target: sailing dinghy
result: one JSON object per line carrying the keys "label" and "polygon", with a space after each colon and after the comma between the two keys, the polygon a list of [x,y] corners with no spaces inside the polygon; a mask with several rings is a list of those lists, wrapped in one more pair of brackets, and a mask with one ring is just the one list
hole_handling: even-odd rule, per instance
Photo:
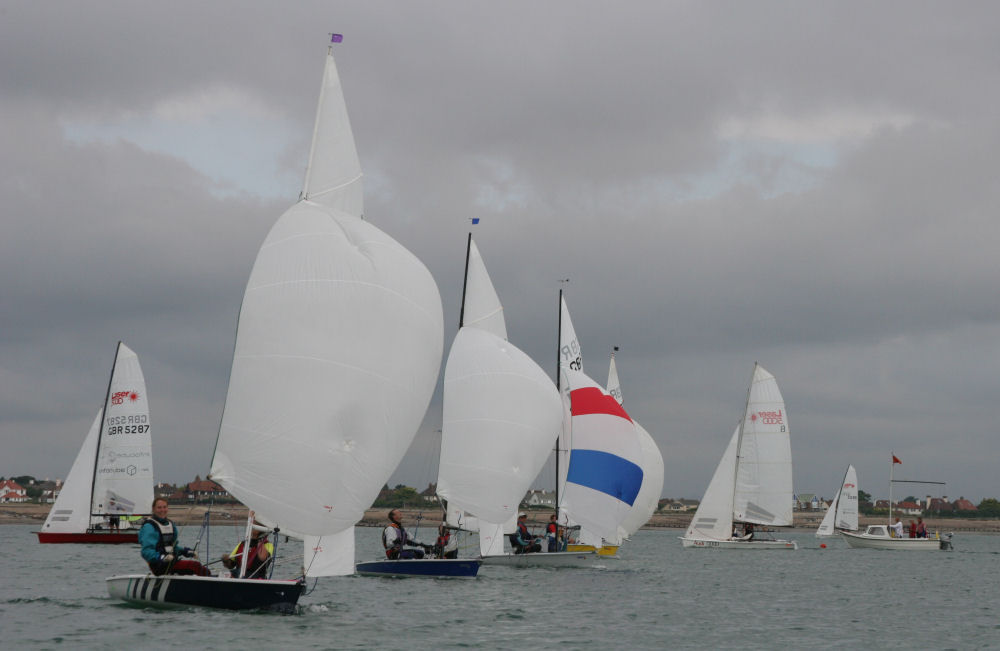
{"label": "sailing dinghy", "polygon": [[583,372],[581,347],[570,317],[564,296],[560,291],[559,342],[559,381],[562,394],[568,409],[557,456],[557,493],[559,521],[577,529],[577,540],[566,547],[570,550],[594,551],[603,556],[615,555],[620,541],[620,528],[632,511],[644,480],[642,437],[634,422],[613,394],[603,388]]}
{"label": "sailing dinghy", "polygon": [[437,491],[444,506],[447,525],[478,533],[482,562],[489,564],[533,564],[530,557],[546,557],[550,565],[566,558],[553,553],[512,554],[504,551],[504,537],[515,532],[519,503],[541,470],[562,426],[563,408],[558,391],[541,366],[508,340],[503,309],[480,253],[470,234],[467,244],[466,270],[459,326],[445,368],[442,439]]}
{"label": "sailing dinghy", "polygon": [[[153,497],[153,477],[149,409],[145,383],[137,355],[119,341],[103,408],[99,410],[61,490],[40,531],[36,532],[40,543],[95,543],[116,544],[137,542],[138,529],[128,529],[132,516],[149,510]],[[117,531],[112,523],[118,523]]]}
{"label": "sailing dinghy", "polygon": [[818,537],[832,537],[843,531],[857,532],[858,528],[858,490],[856,469],[850,464],[847,469],[840,489],[832,502],[815,534]]}
{"label": "sailing dinghy", "polygon": [[443,316],[438,289],[426,266],[403,246],[362,218],[361,172],[332,51],[328,51],[308,170],[301,199],[282,215],[266,238],[255,261],[241,307],[229,387],[210,476],[256,513],[257,520],[303,542],[303,571],[285,580],[133,575],[107,579],[111,596],[142,603],[287,610],[294,608],[304,585],[300,578],[354,574],[354,528],[398,464],[417,431],[436,384],[443,344]]}
{"label": "sailing dinghy", "polygon": [[763,538],[759,530],[748,536],[741,531],[734,532],[734,525],[769,526],[791,526],[793,514],[792,471],[789,431],[784,402],[774,376],[755,363],[744,414],[734,432],[690,525],[681,540],[684,548],[742,549],[752,550],[798,549],[794,541]]}

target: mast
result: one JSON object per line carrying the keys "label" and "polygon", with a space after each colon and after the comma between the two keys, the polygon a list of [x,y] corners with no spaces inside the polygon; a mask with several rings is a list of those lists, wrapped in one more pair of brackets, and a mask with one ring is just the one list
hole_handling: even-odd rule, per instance
{"label": "mast", "polygon": [[[562,300],[563,290],[560,288],[558,298],[557,339],[557,354],[556,385],[557,391],[562,399],[560,382],[561,374],[561,319],[563,298]],[[559,461],[561,432],[556,440],[555,457],[555,503],[556,525],[558,528],[560,522],[559,475],[560,462]]]}
{"label": "mast", "polygon": [[468,234],[467,243],[467,248],[465,264],[465,269],[463,279],[463,286],[460,313],[459,330],[464,326],[464,317],[465,301],[467,288],[469,264],[471,249],[471,230]]}
{"label": "mast", "polygon": [[[101,445],[110,394],[122,342],[120,340],[117,345],[112,370],[109,376],[108,386],[104,403],[101,413],[101,422],[98,431],[98,436],[92,473],[92,478],[90,496],[90,512],[91,516],[104,514],[94,514],[94,492],[96,484],[96,474],[98,462],[100,458]],[[88,521],[88,529],[90,529],[90,522]]]}
{"label": "mast", "polygon": [[733,491],[730,496],[730,511],[731,525],[734,516],[733,512],[736,487],[737,487],[738,472],[741,455],[740,456],[746,418],[746,413],[749,405],[749,401],[758,364],[755,360],[754,370],[752,374],[751,381],[748,386],[747,395],[743,414],[740,420],[739,431],[737,439],[736,456],[733,473],[734,478],[733,483]]}

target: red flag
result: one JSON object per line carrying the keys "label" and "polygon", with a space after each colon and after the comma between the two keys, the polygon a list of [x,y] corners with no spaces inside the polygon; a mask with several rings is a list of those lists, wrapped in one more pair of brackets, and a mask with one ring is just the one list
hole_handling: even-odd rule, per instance
{"label": "red flag", "polygon": [[901,464],[902,462],[894,455],[892,455],[892,463],[895,464]]}

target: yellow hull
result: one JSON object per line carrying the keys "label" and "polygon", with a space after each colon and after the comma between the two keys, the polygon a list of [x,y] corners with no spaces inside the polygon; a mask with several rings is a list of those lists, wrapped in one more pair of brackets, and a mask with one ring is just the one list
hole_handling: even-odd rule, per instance
{"label": "yellow hull", "polygon": [[617,545],[604,545],[600,548],[596,548],[592,545],[576,544],[569,544],[567,547],[567,551],[574,552],[591,552],[595,551],[600,556],[616,556],[619,546]]}

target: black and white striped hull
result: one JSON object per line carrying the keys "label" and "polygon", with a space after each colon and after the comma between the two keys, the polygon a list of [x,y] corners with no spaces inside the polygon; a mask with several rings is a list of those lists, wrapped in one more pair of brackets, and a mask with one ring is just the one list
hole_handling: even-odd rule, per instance
{"label": "black and white striped hull", "polygon": [[129,602],[161,607],[178,607],[195,606],[235,610],[263,609],[284,612],[293,611],[304,586],[303,582],[290,580],[237,579],[226,577],[213,577],[139,574],[114,576],[106,579],[109,596]]}

